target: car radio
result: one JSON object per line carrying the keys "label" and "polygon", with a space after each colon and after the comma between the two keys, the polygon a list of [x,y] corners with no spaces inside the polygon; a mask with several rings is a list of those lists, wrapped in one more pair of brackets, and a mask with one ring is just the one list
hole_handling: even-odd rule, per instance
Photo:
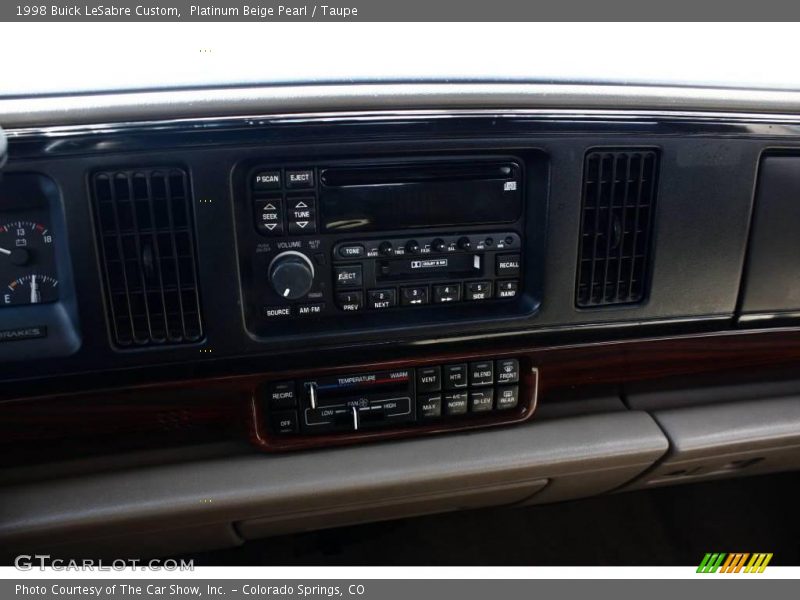
{"label": "car radio", "polygon": [[398,320],[392,316],[414,311],[422,321],[432,312],[518,301],[524,286],[524,172],[521,160],[504,156],[480,156],[455,159],[439,158],[348,162],[336,161],[318,165],[254,164],[243,169],[242,183],[246,186],[245,205],[239,220],[239,248],[246,321],[250,330],[260,334],[291,330],[291,322],[331,323],[341,329],[359,314],[375,325]]}

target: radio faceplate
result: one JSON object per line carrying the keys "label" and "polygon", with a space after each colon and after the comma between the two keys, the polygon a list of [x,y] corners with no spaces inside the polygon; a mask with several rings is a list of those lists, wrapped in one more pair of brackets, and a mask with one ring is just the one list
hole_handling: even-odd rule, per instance
{"label": "radio faceplate", "polygon": [[[254,163],[241,167],[238,181],[246,187],[237,206],[238,247],[245,319],[248,330],[258,337],[281,337],[296,334],[323,334],[426,323],[516,316],[530,312],[535,304],[525,293],[525,187],[523,161],[510,157],[481,156],[473,158],[359,162],[331,161],[316,166],[305,163],[275,165]],[[394,229],[376,231],[376,224],[396,223]],[[419,226],[424,215],[431,215],[431,227]]]}

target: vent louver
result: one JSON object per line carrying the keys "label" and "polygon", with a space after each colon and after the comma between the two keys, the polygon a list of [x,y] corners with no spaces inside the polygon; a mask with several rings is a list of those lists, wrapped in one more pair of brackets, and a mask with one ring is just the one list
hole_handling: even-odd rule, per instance
{"label": "vent louver", "polygon": [[657,151],[637,149],[590,151],[586,156],[584,166],[581,231],[576,298],[576,306],[584,308],[616,304],[639,303],[645,298],[647,287],[658,165]]}
{"label": "vent louver", "polygon": [[191,194],[187,172],[174,168],[151,168],[97,172],[91,178],[102,270],[113,336],[117,344],[124,347],[197,342],[203,337],[194,243]]}

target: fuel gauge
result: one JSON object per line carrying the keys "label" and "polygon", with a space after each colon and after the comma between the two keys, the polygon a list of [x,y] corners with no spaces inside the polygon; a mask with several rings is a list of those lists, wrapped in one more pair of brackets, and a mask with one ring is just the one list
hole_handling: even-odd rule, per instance
{"label": "fuel gauge", "polygon": [[34,304],[48,302],[52,302],[58,299],[58,294],[57,290],[58,282],[55,278],[47,275],[29,274],[12,281],[7,287],[7,291],[4,291],[3,299],[3,303],[7,305]]}

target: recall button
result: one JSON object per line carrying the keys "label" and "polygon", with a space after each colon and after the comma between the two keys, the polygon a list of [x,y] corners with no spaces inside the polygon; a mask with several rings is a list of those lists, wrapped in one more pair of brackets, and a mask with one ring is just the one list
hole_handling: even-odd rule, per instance
{"label": "recall button", "polygon": [[506,254],[497,256],[496,273],[498,277],[509,277],[518,276],[520,272],[520,254]]}

